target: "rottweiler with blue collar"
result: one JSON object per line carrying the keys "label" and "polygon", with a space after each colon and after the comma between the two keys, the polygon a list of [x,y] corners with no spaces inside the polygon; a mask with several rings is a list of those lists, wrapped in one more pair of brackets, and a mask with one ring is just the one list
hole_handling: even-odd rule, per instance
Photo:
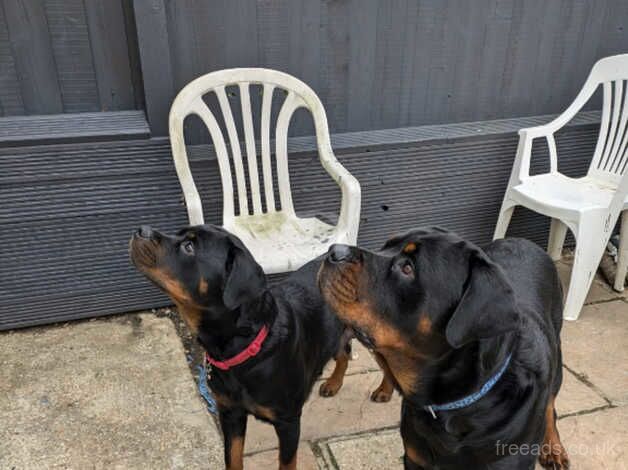
{"label": "rottweiler with blue collar", "polygon": [[330,377],[320,386],[319,393],[323,396],[334,396],[342,385],[350,353],[350,338],[341,322],[330,310],[317,287],[316,278],[321,259],[308,263],[276,286],[267,287],[265,273],[239,238],[217,226],[205,225],[183,229],[174,236],[169,236],[149,227],[142,227],[134,233],[130,241],[130,254],[133,264],[156,285],[167,293],[178,307],[178,311],[207,352],[207,360],[212,366],[209,384],[217,403],[224,440],[225,466],[229,469],[242,469],[244,443],[248,413],[273,425],[279,440],[279,469],[296,469],[298,448],[301,410],[324,366],[333,357],[337,364]]}
{"label": "rottweiler with blue collar", "polygon": [[338,316],[372,352],[390,380],[402,395],[401,434],[405,451],[405,469],[489,470],[504,469],[533,469],[537,458],[543,466],[556,469],[568,469],[570,461],[558,435],[554,402],[562,382],[560,335],[562,323],[562,288],[555,266],[547,254],[534,243],[521,239],[499,239],[483,249],[442,228],[416,229],[388,240],[380,251],[374,252],[344,245],[332,245],[319,273],[319,286],[325,298]]}

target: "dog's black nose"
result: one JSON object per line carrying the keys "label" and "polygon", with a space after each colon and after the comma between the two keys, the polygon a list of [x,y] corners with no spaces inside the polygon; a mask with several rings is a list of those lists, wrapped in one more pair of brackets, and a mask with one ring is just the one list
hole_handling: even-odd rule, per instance
{"label": "dog's black nose", "polygon": [[151,238],[153,234],[153,229],[149,226],[141,226],[138,230],[137,234],[141,237],[144,238]]}
{"label": "dog's black nose", "polygon": [[335,244],[330,247],[329,252],[328,258],[332,263],[336,263],[347,262],[355,261],[356,257],[355,250],[351,247],[347,245],[339,244]]}

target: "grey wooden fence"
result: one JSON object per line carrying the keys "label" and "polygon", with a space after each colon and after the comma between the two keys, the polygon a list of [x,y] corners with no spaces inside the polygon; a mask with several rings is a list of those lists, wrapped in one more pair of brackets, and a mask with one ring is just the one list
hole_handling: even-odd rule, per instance
{"label": "grey wooden fence", "polygon": [[[320,95],[328,114],[332,131],[339,132],[514,117],[555,113],[564,108],[576,94],[595,60],[608,55],[625,52],[628,47],[628,3],[624,0],[227,0],[202,1],[136,0],[135,7],[145,83],[148,115],[153,131],[165,136],[167,111],[176,92],[196,76],[225,67],[262,66],[283,70],[304,80]],[[294,123],[293,135],[309,134],[308,123]]]}
{"label": "grey wooden fence", "polygon": [[[448,227],[479,243],[489,241],[514,156],[517,129],[549,120],[539,114],[558,113],[573,98],[595,59],[628,50],[628,2],[622,0],[249,0],[0,0],[0,191],[0,330],[165,305],[169,301],[130,266],[126,252],[129,233],[140,224],[150,223],[171,231],[187,222],[166,136],[167,113],[175,93],[195,76],[226,67],[261,66],[284,70],[308,82],[320,95],[330,119],[333,146],[340,160],[362,183],[363,203],[359,243],[375,248],[390,234],[418,225],[436,224]],[[338,190],[320,168],[307,118],[302,114],[292,122],[290,166],[297,212],[332,219],[339,200]],[[219,223],[222,194],[213,152],[196,123],[188,122],[193,166],[205,204],[207,222]],[[595,112],[586,112],[558,137],[560,169],[570,175],[584,174],[594,146],[599,118]],[[518,209],[510,232],[543,243],[547,233],[547,220]],[[535,172],[547,164],[547,150],[542,144],[535,146]]]}

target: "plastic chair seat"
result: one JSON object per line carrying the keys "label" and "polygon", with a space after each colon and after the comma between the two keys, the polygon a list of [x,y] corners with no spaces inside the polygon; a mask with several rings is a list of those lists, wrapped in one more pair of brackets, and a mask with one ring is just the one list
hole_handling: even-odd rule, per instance
{"label": "plastic chair seat", "polygon": [[267,274],[271,274],[296,270],[311,260],[325,253],[333,243],[345,242],[336,232],[336,228],[316,218],[304,218],[290,217],[281,212],[271,214],[240,216],[233,219],[225,228],[239,237],[248,248],[258,263],[263,266]]}
{"label": "plastic chair seat", "polygon": [[608,208],[617,188],[608,187],[588,177],[578,178],[571,178],[559,173],[550,173],[527,178],[520,184],[512,188],[512,197],[539,212],[551,216],[570,213],[574,216],[579,213],[598,210],[604,211]]}

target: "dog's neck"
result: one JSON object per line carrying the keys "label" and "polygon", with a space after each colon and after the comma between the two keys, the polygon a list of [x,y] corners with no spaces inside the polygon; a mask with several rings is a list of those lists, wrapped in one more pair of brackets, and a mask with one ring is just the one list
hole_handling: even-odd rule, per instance
{"label": "dog's neck", "polygon": [[516,346],[516,334],[510,333],[498,337],[470,343],[458,349],[451,350],[447,353],[429,362],[422,374],[422,382],[419,390],[411,397],[406,397],[409,402],[419,407],[424,407],[428,405],[449,403],[466,397],[480,390],[495,374],[513,352]]}
{"label": "dog's neck", "polygon": [[264,325],[271,325],[276,315],[273,295],[266,289],[256,298],[241,305],[235,310],[223,312],[213,312],[204,316],[197,334],[197,338],[206,351],[215,359],[222,360],[234,356],[247,347],[256,336]]}

